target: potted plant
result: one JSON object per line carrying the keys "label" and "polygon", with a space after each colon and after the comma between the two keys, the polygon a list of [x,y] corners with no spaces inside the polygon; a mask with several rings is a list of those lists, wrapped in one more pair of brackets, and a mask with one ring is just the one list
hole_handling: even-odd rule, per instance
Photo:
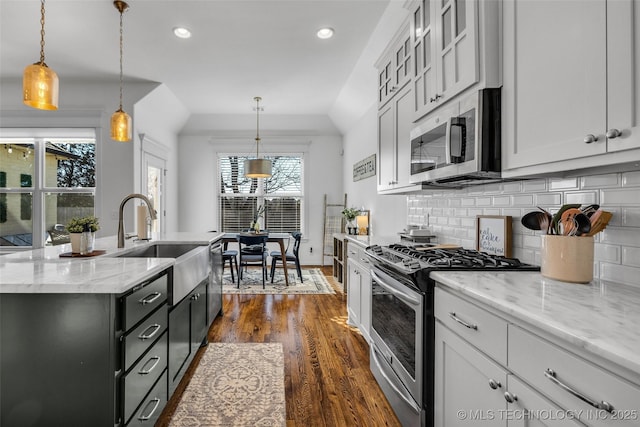
{"label": "potted plant", "polygon": [[70,219],[65,228],[70,234],[72,253],[81,253],[81,236],[86,227],[91,233],[91,243],[87,246],[93,247],[93,242],[95,238],[95,232],[100,229],[99,223],[99,219],[92,215],[81,217],[74,217]]}
{"label": "potted plant", "polygon": [[349,234],[354,234],[353,230],[357,228],[354,222],[356,218],[360,213],[360,209],[353,207],[343,209],[341,213],[346,221],[346,232]]}

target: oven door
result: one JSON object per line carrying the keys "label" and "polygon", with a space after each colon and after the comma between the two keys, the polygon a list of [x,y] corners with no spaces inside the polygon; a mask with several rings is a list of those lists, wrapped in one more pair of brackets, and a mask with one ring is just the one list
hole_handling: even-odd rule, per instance
{"label": "oven door", "polygon": [[[372,363],[378,364],[377,369],[382,369],[384,380],[398,393],[402,394],[404,389],[409,393],[415,409],[420,413],[422,400],[423,360],[423,318],[424,296],[400,277],[392,277],[374,266],[371,271],[372,283],[372,313],[371,337],[373,345],[372,352]],[[401,384],[397,386],[397,379]]]}

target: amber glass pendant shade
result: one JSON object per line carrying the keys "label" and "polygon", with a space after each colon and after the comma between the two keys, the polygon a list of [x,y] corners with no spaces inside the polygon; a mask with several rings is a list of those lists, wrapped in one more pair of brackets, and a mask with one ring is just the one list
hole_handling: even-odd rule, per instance
{"label": "amber glass pendant shade", "polygon": [[244,161],[244,167],[245,177],[252,178],[268,178],[272,176],[272,162],[267,159],[252,159]]}
{"label": "amber glass pendant shade", "polygon": [[111,138],[116,141],[123,142],[129,142],[132,137],[132,130],[131,117],[125,112],[121,109],[114,112],[111,118]]}
{"label": "amber glass pendant shade", "polygon": [[25,105],[38,109],[47,110],[58,110],[59,86],[59,80],[57,74],[44,63],[35,63],[24,68],[23,77],[23,101]]}

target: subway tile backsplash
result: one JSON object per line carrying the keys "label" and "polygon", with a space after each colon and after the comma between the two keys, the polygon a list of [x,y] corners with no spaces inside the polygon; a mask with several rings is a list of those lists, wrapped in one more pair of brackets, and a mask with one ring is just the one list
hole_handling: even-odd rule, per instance
{"label": "subway tile backsplash", "polygon": [[480,215],[503,215],[512,217],[513,255],[525,262],[540,265],[540,233],[524,228],[520,222],[521,216],[539,206],[555,213],[564,203],[600,204],[601,208],[614,214],[612,220],[604,231],[595,236],[595,254],[594,277],[640,287],[640,171],[614,174],[592,175],[575,178],[549,178],[488,184],[457,190],[441,190],[408,196],[407,223],[427,226],[438,236],[438,242],[459,244],[467,248],[475,248],[475,216]]}

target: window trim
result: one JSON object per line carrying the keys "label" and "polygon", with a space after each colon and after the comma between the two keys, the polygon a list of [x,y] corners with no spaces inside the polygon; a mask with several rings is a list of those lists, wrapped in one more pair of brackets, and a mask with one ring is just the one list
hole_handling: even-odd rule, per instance
{"label": "window trim", "polygon": [[293,195],[286,193],[276,193],[264,194],[264,179],[259,179],[259,191],[255,193],[222,193],[220,190],[221,186],[220,159],[232,156],[247,157],[252,158],[251,152],[241,152],[219,151],[215,153],[216,167],[216,176],[215,195],[216,205],[217,227],[222,229],[221,206],[220,201],[222,197],[256,197],[259,203],[266,198],[272,197],[276,198],[291,197],[300,199],[300,232],[306,235],[307,201],[306,176],[307,170],[306,163],[308,156],[308,151],[298,149],[290,151],[273,151],[263,152],[263,157],[267,158],[279,156],[297,157],[301,158],[300,188],[300,195]]}
{"label": "window trim", "polygon": [[[22,140],[26,143],[33,144],[33,174],[31,178],[32,187],[8,187],[2,188],[1,192],[9,194],[31,194],[32,210],[31,214],[32,228],[32,246],[0,246],[0,253],[34,249],[44,247],[46,240],[45,213],[44,208],[46,195],[50,193],[91,193],[94,198],[94,213],[97,209],[95,202],[97,197],[99,154],[99,129],[91,127],[76,128],[69,127],[49,128],[0,128],[0,139]],[[96,168],[96,187],[46,187],[44,178],[46,149],[45,144],[47,138],[80,138],[93,139],[95,146]]]}

